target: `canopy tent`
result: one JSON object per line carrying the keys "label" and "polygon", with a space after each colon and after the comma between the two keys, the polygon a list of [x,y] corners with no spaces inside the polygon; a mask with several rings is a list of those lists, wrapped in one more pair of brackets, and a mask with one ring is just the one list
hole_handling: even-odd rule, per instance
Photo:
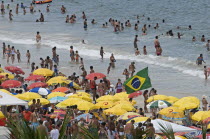
{"label": "canopy tent", "polygon": [[[161,129],[163,128],[158,124],[162,124],[164,127],[172,125],[171,126],[174,132],[192,132],[197,130],[192,128],[191,128],[180,125],[173,123],[165,121],[160,119],[158,119],[150,121],[152,122],[155,129],[155,133],[162,133]],[[135,123],[134,126],[137,127],[138,125],[138,123]],[[143,121],[142,123],[144,123]]]}
{"label": "canopy tent", "polygon": [[13,105],[23,105],[27,106],[28,105],[27,102],[24,101],[15,97],[8,94],[0,91],[0,106]]}

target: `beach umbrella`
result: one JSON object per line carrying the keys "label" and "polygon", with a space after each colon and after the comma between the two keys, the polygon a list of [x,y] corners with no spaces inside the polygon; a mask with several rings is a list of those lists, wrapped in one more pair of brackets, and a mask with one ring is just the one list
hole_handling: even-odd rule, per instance
{"label": "beach umbrella", "polygon": [[54,92],[61,92],[66,93],[64,92],[70,91],[70,89],[66,87],[59,87],[51,91]]}
{"label": "beach umbrella", "polygon": [[89,97],[90,97],[90,94],[89,94],[85,92],[76,92],[76,94],[81,95],[85,95]]}
{"label": "beach umbrella", "polygon": [[180,136],[175,136],[175,139],[188,139],[186,137]]}
{"label": "beach umbrella", "polygon": [[49,116],[51,118],[55,118],[64,119],[66,112],[67,111],[57,109],[53,111],[55,112],[51,114],[47,114],[46,116]]}
{"label": "beach umbrella", "polygon": [[92,118],[93,115],[92,115],[88,113],[86,114],[82,114],[76,117],[75,119],[78,121],[83,118],[83,119]]}
{"label": "beach umbrella", "polygon": [[36,93],[30,92],[26,92],[26,93],[15,95],[15,97],[16,97],[23,100],[28,101],[33,100],[31,99],[42,98],[42,96]]}
{"label": "beach umbrella", "polygon": [[69,98],[78,98],[88,101],[90,101],[91,103],[92,99],[86,95],[72,94],[74,95],[70,95]]}
{"label": "beach umbrella", "polygon": [[54,77],[48,80],[47,83],[48,85],[52,85],[63,84],[63,83],[67,84],[71,81],[67,80],[67,77],[61,76],[57,76],[55,77]]}
{"label": "beach umbrella", "polygon": [[23,84],[19,81],[15,80],[8,80],[6,81],[5,81],[0,85],[4,88],[12,88],[19,87]]}
{"label": "beach umbrella", "polygon": [[171,106],[171,103],[168,102],[163,100],[158,100],[150,102],[147,106],[147,108],[151,109],[154,108],[165,108]]}
{"label": "beach umbrella", "polygon": [[113,101],[113,103],[116,99],[115,100],[114,96],[110,95],[104,95],[106,96],[102,96],[96,100],[97,102],[102,101]]}
{"label": "beach umbrella", "polygon": [[9,79],[14,79],[14,75],[9,73],[7,73],[3,72],[5,73],[0,73],[0,75],[4,76],[4,78],[1,78],[3,81],[6,76],[7,74]]}
{"label": "beach umbrella", "polygon": [[199,111],[197,112],[193,115],[192,115],[191,119],[192,117],[192,120],[198,121],[202,121],[210,117],[210,111]]}
{"label": "beach umbrella", "polygon": [[77,105],[77,109],[85,111],[88,111],[92,109],[94,105],[95,104],[85,101],[81,101],[76,104]]}
{"label": "beach umbrella", "polygon": [[84,101],[86,101],[79,98],[69,98],[65,100],[56,105],[58,107],[64,108],[68,106],[72,106],[77,104],[79,102]]}
{"label": "beach umbrella", "polygon": [[150,118],[146,117],[136,117],[132,119],[127,122],[128,123],[130,123],[133,119],[135,122],[136,123],[137,123],[145,121]]}
{"label": "beach umbrella", "polygon": [[107,109],[103,111],[105,113],[103,114],[110,115],[121,115],[127,112],[126,110],[117,108],[111,108]]}
{"label": "beach umbrella", "polygon": [[65,95],[65,97],[69,97],[75,93],[69,93]]}
{"label": "beach umbrella", "polygon": [[69,87],[72,87],[78,90],[82,88],[77,84],[75,82],[71,81],[69,84]]}
{"label": "beach umbrella", "polygon": [[6,70],[16,74],[23,74],[24,76],[25,72],[19,67],[12,66],[8,66],[4,68],[6,69]]}
{"label": "beach umbrella", "polygon": [[4,71],[1,67],[0,69],[0,73],[3,73]]}
{"label": "beach umbrella", "polygon": [[210,122],[210,115],[209,117],[203,120],[204,121],[202,122],[206,124]]}
{"label": "beach umbrella", "polygon": [[179,100],[177,97],[172,96],[168,96],[167,101],[172,104],[173,103],[174,103]]}
{"label": "beach umbrella", "polygon": [[99,79],[106,77],[107,76],[101,73],[90,73],[92,74],[88,74],[86,77],[86,79],[90,80],[94,80],[94,77],[98,77],[96,78]]}
{"label": "beach umbrella", "polygon": [[106,108],[110,108],[115,104],[111,101],[101,101],[99,102],[94,105],[94,109],[97,109],[104,108],[102,109]]}
{"label": "beach umbrella", "polygon": [[53,92],[47,95],[47,99],[48,99],[59,96],[62,97],[64,97],[66,94],[62,92]]}
{"label": "beach umbrella", "polygon": [[49,102],[52,103],[58,103],[63,101],[69,98],[58,96],[54,97],[53,97],[47,100],[51,101]]}
{"label": "beach umbrella", "polygon": [[0,79],[4,78],[5,76],[4,75],[0,75]]}
{"label": "beach umbrella", "polygon": [[0,111],[0,119],[5,118],[4,113],[3,115],[2,111]]}
{"label": "beach umbrella", "polygon": [[0,92],[2,92],[6,93],[10,95],[12,95],[8,90],[4,89],[0,89]]}
{"label": "beach umbrella", "polygon": [[140,114],[133,112],[129,112],[125,113],[119,117],[118,116],[117,121],[121,120],[125,120],[135,117],[139,117],[140,115]]}
{"label": "beach umbrella", "polygon": [[186,119],[186,118],[184,114],[183,110],[178,109],[180,108],[174,107],[168,107],[166,108],[165,108],[159,111],[159,114],[161,114],[163,119],[170,120],[175,120],[173,121],[180,120]]}
{"label": "beach umbrella", "polygon": [[168,97],[165,95],[155,95],[150,97],[149,97],[147,101],[147,102],[151,102],[157,100],[167,100]]}
{"label": "beach umbrella", "polygon": [[134,92],[130,94],[129,94],[128,98],[134,98],[140,96],[138,95],[142,95],[142,92],[141,91],[137,91],[135,92]]}
{"label": "beach umbrella", "polygon": [[120,93],[116,93],[114,96],[115,99],[118,100],[126,99],[127,101],[129,94],[125,93],[127,92],[122,92]]}
{"label": "beach umbrella", "polygon": [[200,101],[197,97],[193,97],[191,96],[189,97],[184,97],[180,99],[173,104],[174,107],[181,107],[179,108],[183,110],[187,109],[191,109],[198,108],[200,105]]}
{"label": "beach umbrella", "polygon": [[134,104],[126,100],[121,100],[123,101],[118,101],[114,103],[114,105],[123,104],[130,105],[134,105]]}
{"label": "beach umbrella", "polygon": [[47,95],[51,93],[52,92],[48,89],[44,88],[34,88],[28,91],[31,92],[37,93],[41,95]]}
{"label": "beach umbrella", "polygon": [[30,75],[32,76],[27,76],[29,77],[25,78],[25,81],[44,81],[45,80],[44,76],[38,75]]}
{"label": "beach umbrella", "polygon": [[30,89],[42,87],[45,87],[49,86],[45,83],[41,82],[36,82],[31,84],[26,88]]}
{"label": "beach umbrella", "polygon": [[116,105],[112,108],[116,108],[123,109],[127,111],[132,111],[136,109],[130,104],[131,105],[123,104],[119,104],[117,105]]}
{"label": "beach umbrella", "polygon": [[[50,103],[50,101],[44,98],[38,98],[34,99],[36,100],[36,103],[38,99],[40,100],[41,105],[46,105]],[[34,104],[33,103],[32,99],[31,101],[29,101],[28,105]]]}
{"label": "beach umbrella", "polygon": [[52,76],[54,72],[52,70],[45,68],[40,68],[36,70],[33,72],[33,75],[37,75],[48,76]]}

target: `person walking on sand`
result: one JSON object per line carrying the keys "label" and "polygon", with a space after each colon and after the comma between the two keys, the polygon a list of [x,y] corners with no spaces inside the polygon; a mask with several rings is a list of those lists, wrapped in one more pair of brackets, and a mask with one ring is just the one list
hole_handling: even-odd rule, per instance
{"label": "person walking on sand", "polygon": [[36,39],[36,41],[37,43],[41,41],[41,37],[40,32],[37,32]]}
{"label": "person walking on sand", "polygon": [[28,49],[26,54],[27,60],[27,65],[30,65],[30,61],[31,55]]}
{"label": "person walking on sand", "polygon": [[203,95],[202,98],[202,103],[203,107],[202,105],[203,111],[207,111],[207,107],[208,103],[206,99],[206,96]]}

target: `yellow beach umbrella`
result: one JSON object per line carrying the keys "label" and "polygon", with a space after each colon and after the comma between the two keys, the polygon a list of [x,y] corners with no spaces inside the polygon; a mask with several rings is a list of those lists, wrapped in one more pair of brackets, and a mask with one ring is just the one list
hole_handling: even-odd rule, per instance
{"label": "yellow beach umbrella", "polygon": [[165,95],[155,95],[150,97],[149,97],[147,101],[147,102],[151,102],[157,100],[167,100],[168,97]]}
{"label": "yellow beach umbrella", "polygon": [[[0,75],[6,76],[7,74],[9,79],[14,79],[14,75],[10,73],[2,72],[4,73],[0,73]],[[2,80],[6,79],[4,78],[0,79]]]}
{"label": "yellow beach umbrella", "polygon": [[131,105],[135,105],[135,104],[125,100],[121,101],[118,101],[114,103],[114,105],[123,104]]}
{"label": "yellow beach umbrella", "polygon": [[85,95],[89,97],[90,97],[90,94],[89,94],[85,92],[76,92],[76,94],[81,95]]}
{"label": "yellow beach umbrella", "polygon": [[[147,120],[149,118],[147,117],[138,117],[131,119],[135,121],[135,123],[137,123],[142,122]],[[126,123],[130,123],[132,121],[130,120]]]}
{"label": "yellow beach umbrella", "polygon": [[175,136],[175,139],[188,139],[182,136]]}
{"label": "yellow beach umbrella", "polygon": [[33,100],[31,99],[42,98],[42,96],[37,93],[27,92],[26,93],[15,95],[15,97],[16,97],[23,100],[28,101]]}
{"label": "yellow beach umbrella", "polygon": [[53,85],[65,83],[68,84],[70,81],[67,80],[67,77],[61,76],[58,76],[54,77],[48,80],[47,83],[49,85]]}
{"label": "yellow beach umbrella", "polygon": [[166,101],[167,101],[172,104],[179,100],[177,97],[172,96],[168,96]]}
{"label": "yellow beach umbrella", "polygon": [[106,96],[102,96],[96,100],[97,102],[102,101],[113,101],[114,103],[115,99],[114,96],[110,95],[104,95]]}
{"label": "yellow beach umbrella", "polygon": [[[44,98],[39,98],[34,99],[36,100],[36,103],[38,99],[39,99],[41,104],[44,105],[46,105],[50,103],[50,101]],[[33,103],[32,99],[28,104],[29,105],[31,105]]]}
{"label": "yellow beach umbrella", "polygon": [[92,99],[86,95],[74,94],[68,97],[71,98],[78,98],[88,101],[90,101],[91,103]]}
{"label": "yellow beach umbrella", "polygon": [[119,117],[118,116],[117,121],[122,120],[126,120],[133,117],[140,116],[140,114],[133,112],[128,112],[126,113],[125,113]]}
{"label": "yellow beach umbrella", "polygon": [[5,118],[4,113],[3,115],[2,111],[0,111],[0,119]]}
{"label": "yellow beach umbrella", "polygon": [[82,102],[77,103],[77,107],[79,110],[83,110],[87,111],[92,109],[94,106],[94,104],[86,101],[82,101]]}
{"label": "yellow beach umbrella", "polygon": [[97,103],[96,103],[93,108],[95,109],[104,108],[110,108],[115,104],[111,101],[101,101]]}
{"label": "yellow beach umbrella", "polygon": [[40,68],[36,70],[33,72],[33,75],[37,75],[48,76],[52,76],[54,72],[52,70],[45,68]]}
{"label": "yellow beach umbrella", "polygon": [[202,121],[208,118],[209,116],[210,118],[210,111],[200,111],[196,112],[192,117],[192,120],[198,121]]}
{"label": "yellow beach umbrella", "polygon": [[117,105],[116,105],[112,108],[118,108],[123,109],[127,111],[132,111],[136,109],[130,104],[131,105],[123,104],[119,104]]}
{"label": "yellow beach umbrella", "polygon": [[66,94],[62,92],[54,92],[50,93],[48,96],[47,94],[47,99],[50,99],[54,97],[61,96],[59,97],[64,97]]}
{"label": "yellow beach umbrella", "polygon": [[184,97],[180,99],[173,104],[173,106],[178,107],[179,107],[184,110],[187,109],[191,109],[198,108],[200,105],[200,101],[197,97],[193,97],[191,96],[189,97]]}
{"label": "yellow beach umbrella", "polygon": [[3,73],[4,71],[1,67],[0,69],[0,73]]}
{"label": "yellow beach umbrella", "polygon": [[5,89],[0,89],[0,91],[8,94],[13,96],[14,95],[7,90]]}
{"label": "yellow beach umbrella", "polygon": [[70,98],[68,99],[67,99],[61,102],[56,105],[58,107],[65,107],[75,105],[79,103],[80,102],[85,101],[79,98]]}
{"label": "yellow beach umbrella", "polygon": [[182,120],[186,118],[184,114],[183,110],[180,109],[176,107],[169,107],[165,108],[159,111],[159,115],[160,113],[163,117],[163,119],[170,120]]}
{"label": "yellow beach umbrella", "polygon": [[110,108],[106,110],[104,110],[104,113],[107,115],[121,115],[127,112],[126,110],[117,108]]}
{"label": "yellow beach umbrella", "polygon": [[127,92],[122,92],[120,93],[116,93],[114,96],[116,100],[122,100],[120,99],[124,98],[128,99],[129,94],[125,93]]}

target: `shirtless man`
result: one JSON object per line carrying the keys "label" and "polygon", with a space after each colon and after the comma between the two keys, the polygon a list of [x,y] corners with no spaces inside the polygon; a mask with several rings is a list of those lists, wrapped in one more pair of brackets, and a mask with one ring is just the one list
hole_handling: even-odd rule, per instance
{"label": "shirtless man", "polygon": [[1,14],[4,14],[5,13],[4,2],[5,1],[2,1],[1,6]]}
{"label": "shirtless man", "polygon": [[155,49],[156,48],[161,45],[160,44],[160,43],[158,39],[158,36],[156,36],[154,42]]}
{"label": "shirtless man", "polygon": [[137,55],[141,55],[139,49],[138,51],[138,47],[135,52],[136,57]]}
{"label": "shirtless man", "polygon": [[98,89],[99,95],[100,97],[104,95],[104,85],[103,80],[100,80],[100,83],[98,85]]}
{"label": "shirtless man", "polygon": [[134,66],[135,62],[131,62],[131,64],[129,66],[129,70],[131,73],[131,77],[132,77],[135,71],[135,64]]}
{"label": "shirtless man", "polygon": [[204,66],[204,71],[205,79],[207,79],[209,75],[209,74],[208,70],[206,66]]}
{"label": "shirtless man", "polygon": [[52,59],[57,65],[58,63],[56,50],[56,47],[53,47],[52,50]]}
{"label": "shirtless man", "polygon": [[134,125],[132,125],[136,122],[133,120],[131,120],[131,123],[127,123],[125,127],[125,131],[126,137],[128,139],[133,139],[134,131]]}
{"label": "shirtless man", "polygon": [[202,35],[201,40],[201,42],[205,42],[205,37],[206,36]]}
{"label": "shirtless man", "polygon": [[70,46],[70,55],[71,61],[74,61],[74,53],[73,46]]}
{"label": "shirtless man", "polygon": [[16,14],[18,14],[19,4],[17,4],[16,7]]}
{"label": "shirtless man", "polygon": [[24,6],[23,8],[23,14],[25,15],[26,14],[26,10]]}
{"label": "shirtless man", "polygon": [[17,55],[17,59],[19,64],[21,61],[21,55],[18,49],[16,53]]}
{"label": "shirtless man", "polygon": [[34,112],[32,113],[30,117],[30,121],[32,124],[33,128],[37,129],[35,128],[37,128],[39,124],[38,125],[39,115],[38,110],[35,108]]}
{"label": "shirtless man", "polygon": [[90,86],[93,96],[93,100],[96,104],[96,88],[97,84],[96,83],[97,77],[95,77],[93,78],[95,79],[90,81]]}
{"label": "shirtless man", "polygon": [[103,57],[105,53],[104,52],[103,47],[101,47],[100,52],[101,58],[103,61]]}
{"label": "shirtless man", "polygon": [[34,8],[32,4],[30,6],[30,12],[33,13],[34,12]]}
{"label": "shirtless man", "polygon": [[61,12],[63,15],[66,11],[66,9],[63,4],[61,8]]}
{"label": "shirtless man", "polygon": [[80,69],[82,70],[81,78],[82,76],[82,85],[84,82],[85,78],[87,74],[87,72],[84,67]]}
{"label": "shirtless man", "polygon": [[44,68],[45,64],[45,60],[44,62],[43,58],[40,58],[41,62],[40,64],[41,68]]}
{"label": "shirtless man", "polygon": [[41,41],[41,37],[40,32],[37,32],[36,39],[36,41],[37,43]]}
{"label": "shirtless man", "polygon": [[28,49],[26,54],[27,60],[27,65],[30,65],[30,61],[31,55]]}
{"label": "shirtless man", "polygon": [[136,35],[134,41],[134,48],[138,48],[137,42],[140,41],[138,39],[138,35]]}
{"label": "shirtless man", "polygon": [[113,52],[110,57],[110,61],[112,68],[115,68],[115,62],[116,62]]}
{"label": "shirtless man", "polygon": [[92,65],[91,67],[90,65],[90,73],[94,73],[95,72]]}
{"label": "shirtless man", "polygon": [[6,46],[5,42],[3,42],[3,47],[2,48],[3,52],[2,50],[3,54],[3,60],[5,58]]}
{"label": "shirtless man", "polygon": [[82,13],[82,18],[85,19],[86,19],[86,15],[84,11]]}
{"label": "shirtless man", "polygon": [[147,126],[148,133],[147,138],[153,139],[154,137],[155,139],[155,128],[154,128],[152,123],[149,123],[148,128]]}
{"label": "shirtless man", "polygon": [[12,21],[13,19],[12,20],[13,13],[12,15],[12,10],[10,10],[9,13],[9,20]]}

